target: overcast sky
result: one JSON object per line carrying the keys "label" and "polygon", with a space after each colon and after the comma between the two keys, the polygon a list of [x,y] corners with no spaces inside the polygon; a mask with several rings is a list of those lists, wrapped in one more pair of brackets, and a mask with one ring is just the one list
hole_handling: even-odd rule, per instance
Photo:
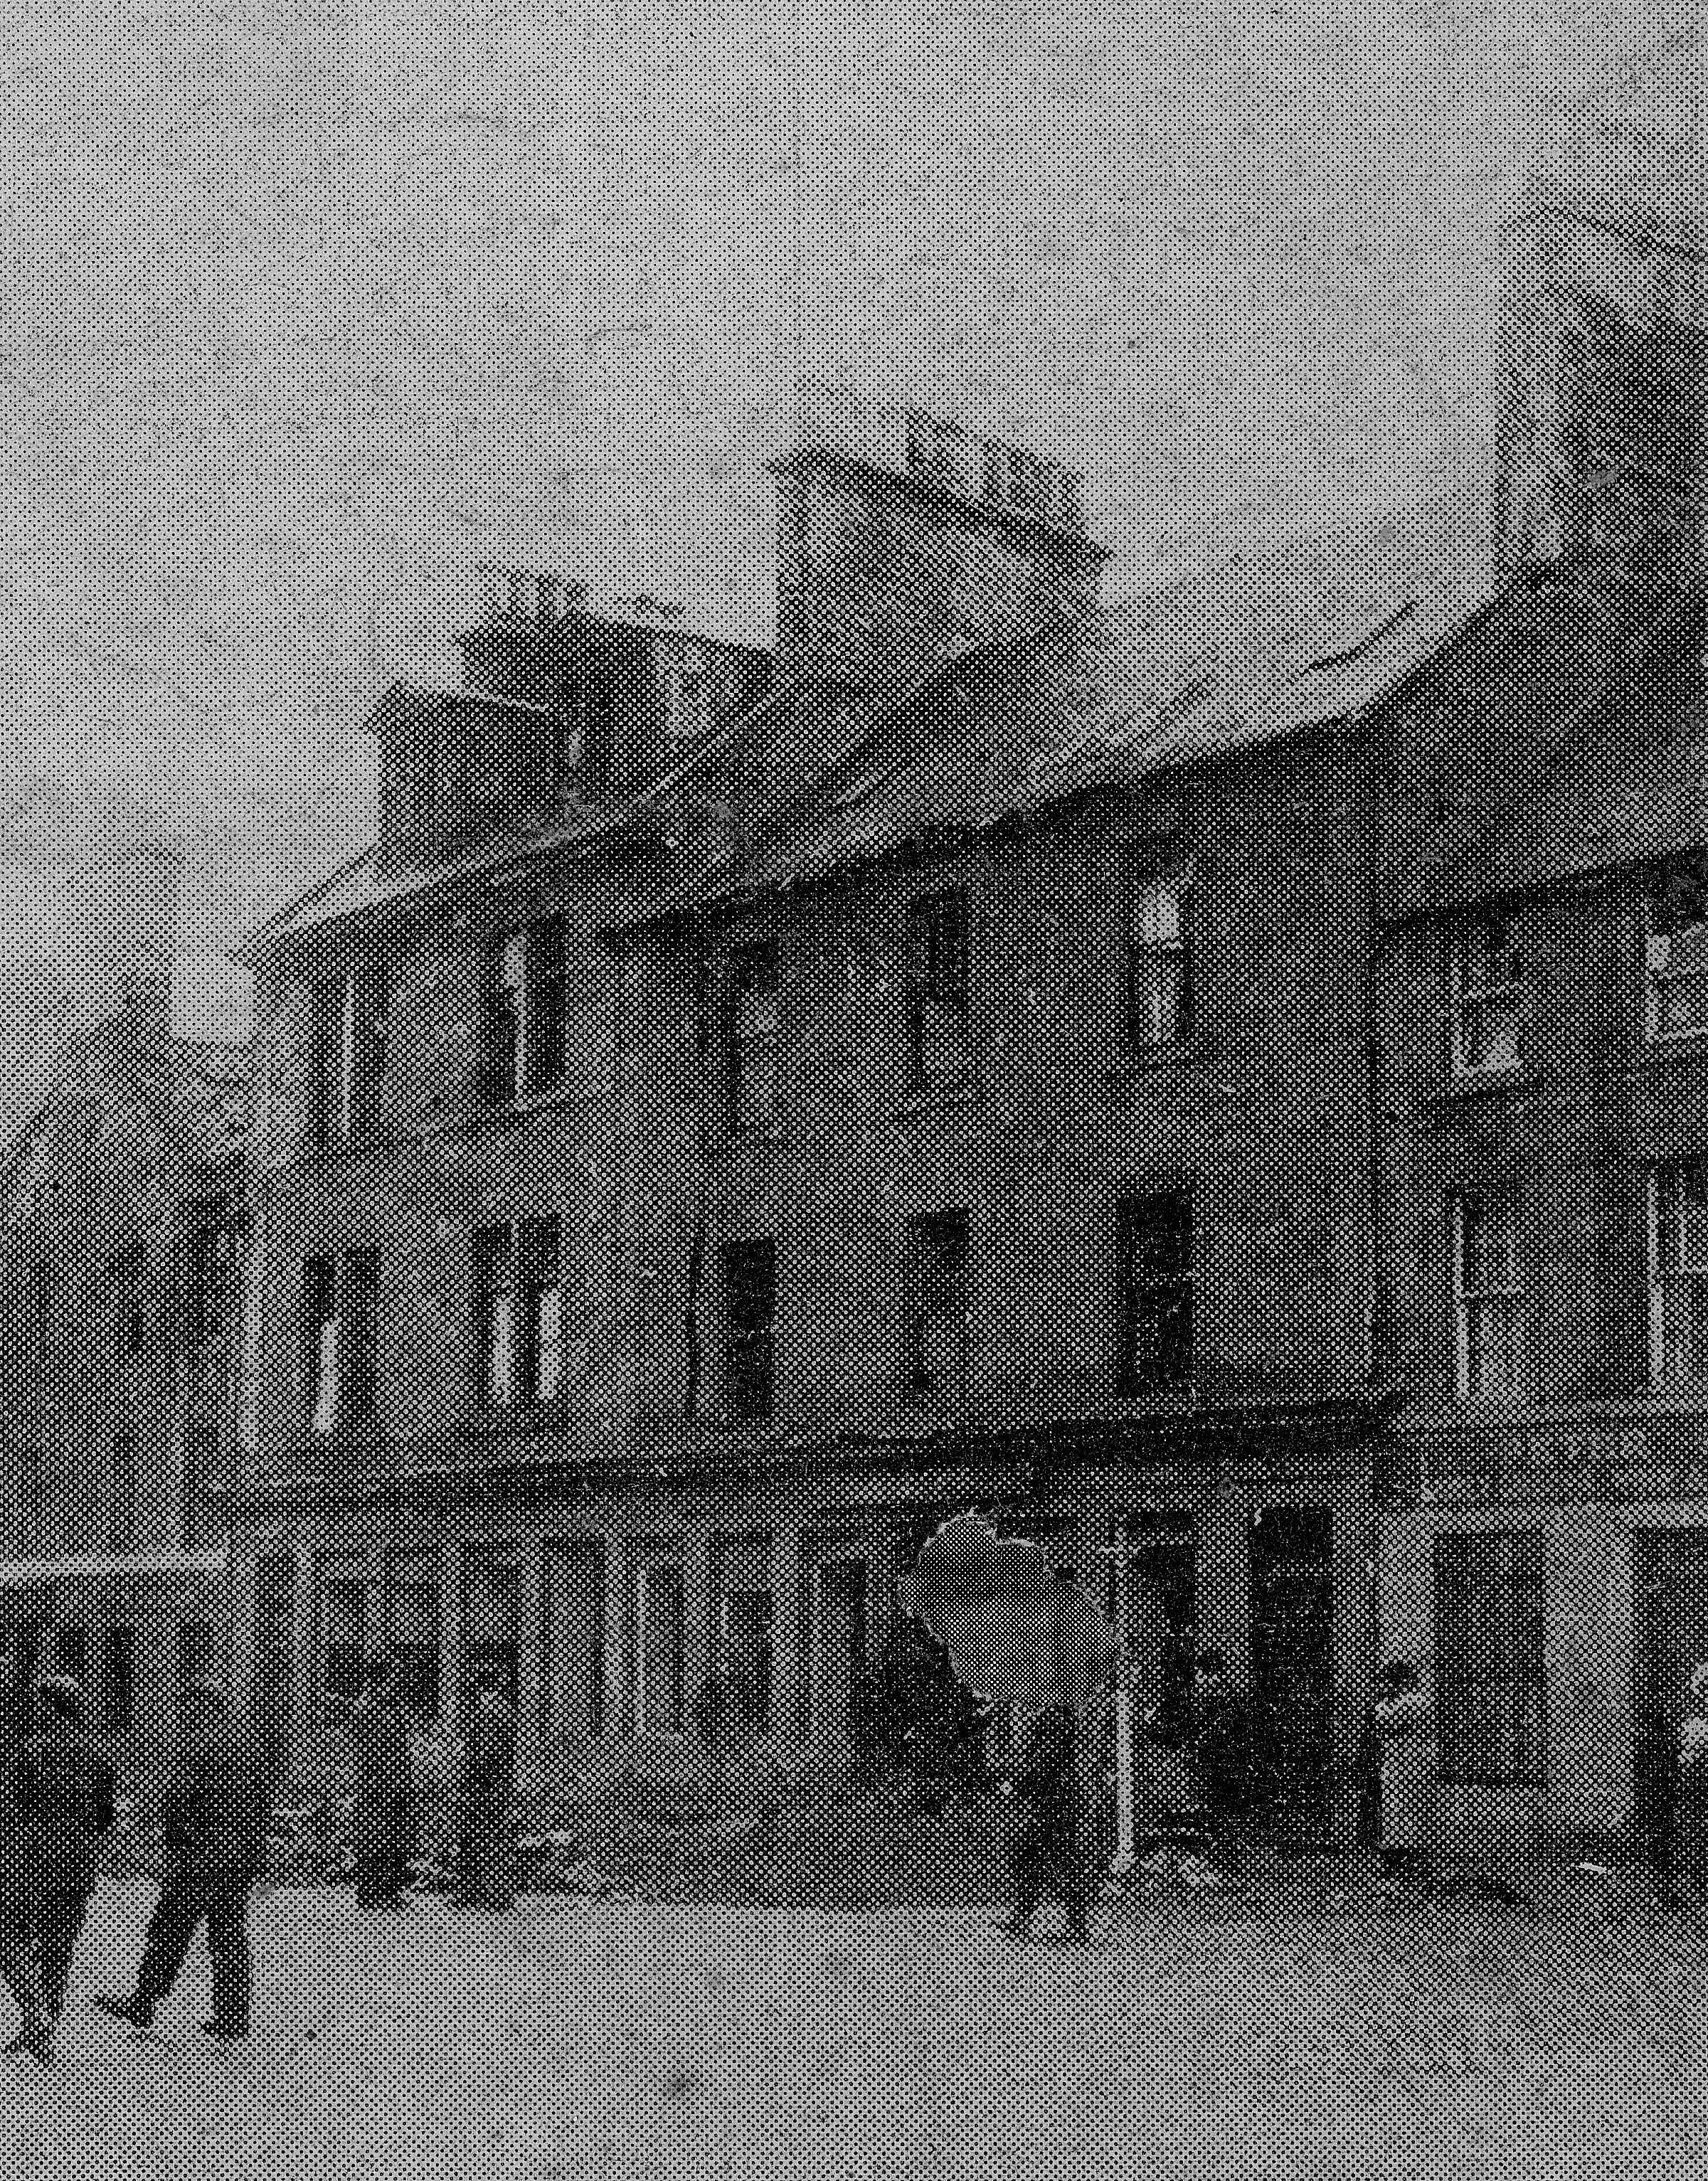
{"label": "overcast sky", "polygon": [[1600,68],[1694,19],[1689,0],[923,0],[890,16],[840,0],[151,0],[145,5],[11,0],[0,48],[0,610],[5,634],[4,984],[14,1057],[40,1030],[66,894],[46,873],[89,855],[128,815],[183,829],[191,864],[180,1017],[205,1030],[234,1020],[215,956],[270,908],[362,845],[371,826],[371,756],[359,723],[387,680],[451,673],[442,639],[475,561],[517,553],[552,561],[600,589],[660,590],[706,621],[770,636],[771,510],[761,464],[780,439],[798,371],[923,404],[1064,456],[1085,469],[1117,597],[1184,563],[1371,507],[1402,506],[1468,472],[1486,449],[1494,241],[1518,178]]}

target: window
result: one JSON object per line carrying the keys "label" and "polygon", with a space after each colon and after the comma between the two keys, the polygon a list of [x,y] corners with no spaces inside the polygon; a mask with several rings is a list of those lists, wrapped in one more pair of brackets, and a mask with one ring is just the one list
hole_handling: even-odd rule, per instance
{"label": "window", "polygon": [[509,934],[493,948],[489,961],[486,1014],[488,1102],[503,1107],[561,1089],[565,1069],[565,960],[561,924],[555,919]]}
{"label": "window", "polygon": [[686,745],[698,739],[711,726],[712,688],[708,660],[703,649],[691,645],[668,663],[666,672],[668,706],[668,736],[672,744]]}
{"label": "window", "polygon": [[556,800],[560,807],[571,807],[585,801],[607,767],[614,737],[615,692],[610,680],[585,673],[559,685],[552,710]]}
{"label": "window", "polygon": [[640,1734],[682,1732],[683,1714],[683,1593],[682,1569],[675,1565],[644,1565],[639,1571],[637,1604],[638,1626],[636,1712],[637,1730]]}
{"label": "window", "polygon": [[916,1399],[965,1405],[967,1356],[967,1223],[965,1212],[917,1217],[909,1225],[909,1256],[911,1289],[909,1386]]}
{"label": "window", "polygon": [[776,1285],[774,1243],[766,1240],[727,1245],[722,1252],[727,1333],[726,1394],[732,1416],[756,1421],[770,1416],[772,1408]]}
{"label": "window", "polygon": [[729,1124],[735,1131],[770,1129],[777,1119],[778,1002],[778,976],[776,948],[767,942],[739,947],[729,956],[727,979],[727,1044]]}
{"label": "window", "polygon": [[188,1397],[192,1410],[216,1428],[227,1417],[235,1394],[240,1346],[240,1241],[235,1228],[229,1221],[209,1220],[195,1224],[189,1235],[184,1304],[184,1322]]}
{"label": "window", "polygon": [[104,1731],[113,1733],[129,1733],[134,1725],[135,1711],[135,1631],[129,1626],[108,1627],[104,1639],[99,1712]]}
{"label": "window", "polygon": [[75,1681],[80,1688],[86,1687],[88,1666],[88,1640],[86,1629],[80,1625],[60,1628],[57,1634],[58,1670]]}
{"label": "window", "polygon": [[463,1637],[464,1686],[471,1690],[479,1687],[483,1676],[496,1672],[507,1703],[515,1712],[518,1697],[520,1568],[506,1558],[472,1558],[465,1564]]}
{"label": "window", "polygon": [[762,1735],[768,1731],[771,1716],[772,1598],[768,1588],[730,1590],[721,1599],[720,1630],[725,1729],[741,1740]]}
{"label": "window", "polygon": [[201,1681],[219,1677],[223,1661],[218,1628],[213,1622],[193,1619],[180,1624],[178,1630],[177,1688],[181,1715],[191,1689]]}
{"label": "window", "polygon": [[1435,1543],[1436,1668],[1440,1776],[1449,1783],[1539,1786],[1545,1784],[1545,1695],[1543,1542],[1539,1531],[1443,1537]]}
{"label": "window", "polygon": [[554,1216],[484,1228],[475,1233],[473,1245],[478,1399],[483,1407],[495,1411],[556,1401],[563,1389],[564,1333],[559,1223]]}
{"label": "window", "polygon": [[1516,1205],[1511,1197],[1459,1192],[1450,1200],[1455,1289],[1456,1393],[1460,1400],[1497,1399],[1515,1394],[1521,1387],[1523,1353],[1523,1298],[1517,1258]]}
{"label": "window", "polygon": [[1695,859],[1670,868],[1655,881],[1650,891],[1647,954],[1649,1036],[1658,1039],[1708,1030],[1708,862]]}
{"label": "window", "polygon": [[[143,1354],[148,1337],[146,1249],[141,1244],[133,1244],[122,1250],[113,1262],[113,1314],[115,1344],[119,1356],[135,1357]],[[52,1334],[52,1292],[46,1267],[37,1268],[35,1294],[38,1334],[45,1342]]]}
{"label": "window", "polygon": [[541,1684],[546,1718],[560,1732],[594,1740],[605,1732],[606,1660],[606,1562],[603,1543],[589,1540],[572,1540],[547,1548],[544,1582],[545,1639]]}
{"label": "window", "polygon": [[1652,1170],[1650,1180],[1650,1382],[1656,1388],[1689,1386],[1708,1377],[1708,1157],[1670,1162]]}
{"label": "window", "polygon": [[356,965],[326,988],[327,1019],[323,1025],[324,1049],[321,1079],[324,1104],[319,1135],[323,1149],[351,1145],[372,1138],[379,1129],[384,1067],[385,1025],[390,997],[389,970],[383,963],[369,962]]}
{"label": "window", "polygon": [[420,1720],[435,1716],[439,1704],[440,1594],[438,1565],[431,1554],[398,1559],[392,1569],[393,1595],[391,1654],[398,1670],[401,1699],[406,1710]]}
{"label": "window", "polygon": [[1117,1226],[1119,1280],[1118,1383],[1128,1394],[1180,1383],[1191,1378],[1194,1359],[1194,1199],[1189,1189],[1126,1198],[1118,1206]]}
{"label": "window", "polygon": [[1182,878],[1134,875],[1130,892],[1127,933],[1127,996],[1129,1037],[1132,1049],[1140,1054],[1169,1050],[1189,1043],[1193,1032],[1193,1001],[1187,886]]}
{"label": "window", "polygon": [[1522,1058],[1522,1026],[1527,997],[1522,960],[1514,936],[1514,919],[1504,914],[1490,914],[1462,925],[1453,935],[1451,948],[1453,1067],[1457,1074],[1469,1075],[1516,1068]]}
{"label": "window", "polygon": [[912,1070],[915,1085],[923,1088],[953,1084],[965,1078],[969,1063],[967,1005],[967,920],[965,892],[959,889],[916,902],[909,911],[908,961]]}
{"label": "window", "polygon": [[321,1687],[325,1696],[341,1700],[354,1700],[362,1688],[366,1656],[366,1585],[362,1580],[346,1577],[324,1576],[321,1587]]}
{"label": "window", "polygon": [[309,1428],[314,1436],[327,1437],[341,1428],[359,1427],[373,1421],[377,1408],[378,1251],[368,1247],[348,1251],[341,1259],[321,1256],[305,1260],[301,1304],[303,1373]]}

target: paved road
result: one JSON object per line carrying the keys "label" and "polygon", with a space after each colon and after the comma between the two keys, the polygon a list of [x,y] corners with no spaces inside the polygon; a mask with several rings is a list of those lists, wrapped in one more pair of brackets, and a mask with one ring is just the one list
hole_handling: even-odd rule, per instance
{"label": "paved road", "polygon": [[52,2073],[9,2060],[0,2079],[0,2137],[17,2173],[204,2177],[453,2176],[550,2181],[584,2175],[942,2181],[943,2176],[1265,2177],[1701,2175],[1708,1949],[1690,1926],[1635,1910],[1617,1924],[1517,1919],[1468,1907],[1386,1916],[1358,1894],[1287,1918],[1170,1900],[1137,1906],[1093,1952],[1003,1941],[983,1909],[854,1914],[755,1908],[527,1901],[511,1918],[473,1920],[425,1902],[399,1919],[357,1920],[347,1892],[279,1892],[257,1911],[261,2029],[249,2048],[228,2051],[198,2037],[207,1971],[199,1954],[146,2040],[96,2015],[87,1993],[126,1979],[151,1895],[135,1884],[102,1891]]}

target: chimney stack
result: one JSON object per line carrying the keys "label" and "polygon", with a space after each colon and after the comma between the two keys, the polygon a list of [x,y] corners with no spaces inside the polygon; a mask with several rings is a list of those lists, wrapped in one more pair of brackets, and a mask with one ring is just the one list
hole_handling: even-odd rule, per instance
{"label": "chimney stack", "polygon": [[837,389],[810,383],[799,388],[796,442],[771,466],[779,484],[777,681],[779,685],[831,685],[857,702],[898,697],[944,661],[963,652],[1086,615],[1096,605],[1106,549],[1087,537],[1081,479],[1062,464],[913,410],[877,406]]}

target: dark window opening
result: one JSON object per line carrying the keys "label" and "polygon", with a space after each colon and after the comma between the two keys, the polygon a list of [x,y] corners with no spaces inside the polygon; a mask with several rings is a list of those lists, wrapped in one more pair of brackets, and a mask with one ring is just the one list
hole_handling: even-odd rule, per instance
{"label": "dark window opening", "polygon": [[912,1074],[916,1088],[951,1085],[965,1078],[969,1064],[966,896],[959,889],[916,902],[909,910],[908,923],[908,979]]}
{"label": "dark window opening", "polygon": [[965,1405],[968,1333],[967,1295],[967,1219],[965,1212],[916,1217],[909,1224],[909,1252],[911,1289],[909,1386],[915,1399]]}
{"label": "dark window opening", "polygon": [[774,1243],[766,1240],[727,1245],[724,1253],[724,1276],[728,1336],[726,1389],[732,1415],[740,1419],[767,1418],[772,1411],[776,1287]]}
{"label": "dark window opening", "polygon": [[1540,1532],[1440,1536],[1435,1543],[1436,1631],[1435,1653],[1440,1777],[1448,1783],[1502,1786],[1543,1786],[1546,1782],[1544,1547]]}
{"label": "dark window opening", "polygon": [[743,947],[729,958],[727,1007],[728,1124],[735,1130],[765,1130],[775,1124],[777,1109],[778,971],[775,947],[767,943]]}
{"label": "dark window opening", "polygon": [[1119,1387],[1125,1394],[1175,1384],[1191,1378],[1194,1360],[1194,1212],[1192,1191],[1186,1190],[1126,1198],[1119,1206],[1117,1227],[1119,1267]]}

